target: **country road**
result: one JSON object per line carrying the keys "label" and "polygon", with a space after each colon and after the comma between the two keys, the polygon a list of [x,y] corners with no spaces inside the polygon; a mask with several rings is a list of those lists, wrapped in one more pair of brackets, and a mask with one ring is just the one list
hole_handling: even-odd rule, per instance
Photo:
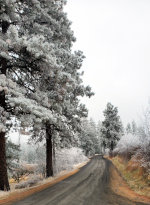
{"label": "country road", "polygon": [[142,205],[143,203],[136,203],[117,195],[110,189],[109,184],[109,177],[110,179],[109,172],[110,166],[113,166],[110,161],[104,159],[100,156],[96,156],[76,174],[62,181],[55,185],[48,188],[25,199],[18,202],[13,203],[13,205]]}

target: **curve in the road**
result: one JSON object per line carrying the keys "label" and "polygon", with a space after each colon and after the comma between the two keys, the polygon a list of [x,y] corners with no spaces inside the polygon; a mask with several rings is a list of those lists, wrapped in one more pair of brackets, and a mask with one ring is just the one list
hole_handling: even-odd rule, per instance
{"label": "curve in the road", "polygon": [[145,205],[142,203],[133,202],[127,199],[117,195],[111,190],[109,185],[110,179],[110,173],[109,175],[110,166],[112,166],[111,162],[105,159],[100,156],[96,156],[76,174],[62,181],[57,184],[31,196],[23,200],[13,203],[13,205]]}

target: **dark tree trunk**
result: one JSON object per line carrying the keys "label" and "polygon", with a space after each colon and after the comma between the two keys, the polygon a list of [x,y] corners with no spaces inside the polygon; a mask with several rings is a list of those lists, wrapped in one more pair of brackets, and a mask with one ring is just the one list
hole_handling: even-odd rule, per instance
{"label": "dark tree trunk", "polygon": [[110,155],[109,153],[110,157],[114,157],[113,156],[114,143],[113,140],[112,142],[111,140],[110,149]]}
{"label": "dark tree trunk", "polygon": [[5,34],[6,34],[10,24],[8,21],[2,21],[1,25],[2,29],[2,33]]}
{"label": "dark tree trunk", "polygon": [[111,151],[113,151],[114,147],[114,143],[115,142],[111,141]]}
{"label": "dark tree trunk", "polygon": [[[5,191],[11,190],[10,189],[8,178],[7,170],[6,155],[6,147],[5,140],[6,142],[5,135],[7,133],[3,132],[0,132],[0,190]],[[7,59],[1,57],[0,60],[0,73],[6,75],[7,67]],[[6,106],[5,93],[3,90],[1,93],[0,91],[0,106],[6,110]],[[1,23],[2,29],[2,33],[5,34],[6,34],[9,26],[9,23],[6,21],[2,21],[2,25]]]}
{"label": "dark tree trunk", "polygon": [[46,177],[54,176],[53,175],[53,153],[52,138],[52,130],[51,126],[46,125]]}
{"label": "dark tree trunk", "polygon": [[54,138],[53,140],[53,145],[52,143],[53,149],[53,167],[54,169],[56,162],[56,158],[55,147]]}
{"label": "dark tree trunk", "polygon": [[5,133],[0,133],[0,190],[5,191],[9,191],[10,189],[8,180],[7,169],[6,160],[5,141]]}
{"label": "dark tree trunk", "polygon": [[[0,190],[6,191],[7,189],[7,191],[10,190],[8,179],[7,170],[6,157],[5,142],[5,132],[0,132]],[[4,92],[0,92],[0,106],[4,108],[4,110],[6,106],[5,99],[5,94]]]}

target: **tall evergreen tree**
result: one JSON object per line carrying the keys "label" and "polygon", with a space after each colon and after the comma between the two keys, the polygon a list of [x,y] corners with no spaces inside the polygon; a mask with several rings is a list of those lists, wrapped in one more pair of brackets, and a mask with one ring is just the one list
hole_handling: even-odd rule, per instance
{"label": "tall evergreen tree", "polygon": [[[72,44],[75,39],[71,30],[70,27],[71,24],[63,10],[64,1],[59,1],[55,2],[51,1],[33,1],[31,2],[25,2],[26,5],[29,11],[34,9],[35,12],[28,12],[31,14],[26,16],[30,19],[29,20],[27,26],[29,30],[30,34],[34,34],[35,31],[43,35],[44,39],[48,44],[53,45],[51,50],[53,51],[52,56],[55,56],[55,64],[43,64],[43,67],[49,69],[46,76],[45,71],[39,81],[39,90],[47,94],[47,98],[50,106],[49,107],[52,111],[58,114],[57,123],[51,122],[46,121],[45,125],[46,129],[47,169],[47,176],[49,177],[53,174],[52,167],[52,139],[55,140],[53,136],[54,136],[55,130],[59,132],[61,137],[73,137],[75,132],[79,129],[80,122],[80,118],[87,116],[87,110],[84,105],[80,104],[78,97],[85,95],[89,97],[93,94],[89,86],[85,87],[82,84],[81,74],[78,71],[82,65],[82,62],[84,57],[81,51],[73,53],[71,51]],[[60,115],[63,117],[64,121],[60,123]],[[36,29],[32,29],[31,23]],[[63,123],[63,129],[61,128]],[[66,130],[65,128],[64,124],[66,125]]]}
{"label": "tall evergreen tree", "polygon": [[126,127],[126,132],[127,134],[132,133],[132,131],[131,124],[129,122]]}
{"label": "tall evergreen tree", "polygon": [[[75,136],[75,132],[80,129],[80,118],[87,116],[87,110],[84,105],[80,104],[79,97],[85,95],[89,97],[93,94],[89,86],[85,87],[83,86],[80,72],[79,71],[84,57],[81,51],[72,53],[71,49],[72,44],[75,40],[73,33],[70,28],[71,24],[63,10],[65,1],[60,0],[56,1],[46,0],[33,0],[29,1],[21,0],[6,0],[0,1],[1,15],[1,31],[0,39],[2,43],[2,48],[0,66],[0,111],[2,116],[6,110],[6,103],[11,109],[7,110],[8,113],[13,111],[13,114],[20,118],[26,126],[31,125],[34,129],[35,136],[40,140],[42,139],[41,130],[45,132],[47,147],[47,176],[53,175],[52,166],[52,138],[54,141],[54,135],[55,131],[61,132],[61,137],[67,136],[71,137]],[[4,185],[7,181],[7,175],[5,151],[5,145],[4,140],[0,144],[1,148],[0,168],[2,165],[4,170],[0,172],[0,182],[4,184],[0,188],[1,189],[9,189],[9,186]],[[5,126],[6,122],[0,124],[0,132],[5,134]],[[7,86],[9,94],[6,99]],[[6,121],[3,116],[1,121]],[[1,140],[6,138],[2,137]]]}
{"label": "tall evergreen tree", "polygon": [[[0,0],[0,80],[5,79],[8,71],[10,59],[11,59],[9,53],[9,44],[10,40],[8,37],[8,31],[10,26],[14,24],[17,20],[18,22],[18,17],[16,13],[17,8],[17,4],[15,1],[11,0],[5,1],[7,0]],[[0,83],[0,190],[8,190],[10,189],[8,179],[7,173],[6,154],[6,147],[5,149],[6,141],[5,137],[6,133],[6,128],[7,108],[6,99],[7,87],[4,86],[3,83]]]}
{"label": "tall evergreen tree", "polygon": [[132,134],[137,134],[137,129],[138,129],[135,121],[133,120],[131,124],[132,128]]}
{"label": "tall evergreen tree", "polygon": [[135,121],[132,121],[130,125],[130,123],[127,124],[126,129],[127,135],[128,133],[133,134],[137,134],[138,128]]}
{"label": "tall evergreen tree", "polygon": [[12,173],[13,173],[13,172],[17,167],[18,169],[19,163],[19,155],[21,150],[20,149],[20,145],[14,144],[11,140],[7,139],[6,144],[6,151],[7,167],[9,172]]}
{"label": "tall evergreen tree", "polygon": [[103,145],[105,145],[103,140],[101,130],[102,126],[102,122],[100,120],[97,125],[97,132],[99,147],[99,151],[100,153],[104,153],[105,149],[104,151],[105,146]]}
{"label": "tall evergreen tree", "polygon": [[100,152],[99,145],[99,141],[98,139],[96,126],[95,122],[91,119],[89,120],[85,118],[85,119],[82,120],[82,130],[80,134],[79,133],[80,137],[79,136],[80,140],[80,145],[81,147],[84,151],[86,156],[90,156]]}
{"label": "tall evergreen tree", "polygon": [[121,122],[119,114],[118,116],[118,111],[117,107],[114,107],[111,103],[107,103],[106,109],[104,111],[104,116],[105,118],[103,122],[102,123],[101,134],[102,132],[103,143],[105,147],[110,149],[110,152],[111,154],[121,136],[123,131],[122,123]]}

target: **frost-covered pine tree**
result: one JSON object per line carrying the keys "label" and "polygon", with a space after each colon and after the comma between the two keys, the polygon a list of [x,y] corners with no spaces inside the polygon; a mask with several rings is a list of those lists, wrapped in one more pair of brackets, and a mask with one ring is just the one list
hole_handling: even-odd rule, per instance
{"label": "frost-covered pine tree", "polygon": [[111,103],[107,103],[106,109],[104,111],[104,116],[105,118],[103,122],[102,120],[102,125],[101,130],[103,141],[104,147],[109,149],[110,151],[111,154],[114,149],[123,132],[123,129],[122,124],[120,118],[119,114],[118,116],[118,111],[117,107],[114,107]]}
{"label": "frost-covered pine tree", "polygon": [[103,142],[104,144],[101,131],[102,126],[102,122],[100,120],[97,125],[97,132],[99,147],[99,153],[104,153],[105,152],[104,147],[104,145]]}
{"label": "frost-covered pine tree", "polygon": [[132,128],[132,134],[136,134],[135,135],[137,134],[137,129],[138,129],[135,121],[133,120],[131,124]]}
{"label": "frost-covered pine tree", "polygon": [[138,131],[138,128],[135,121],[132,121],[131,125],[129,122],[128,125],[127,123],[126,130],[127,135],[129,133],[134,135],[135,134],[136,135]]}
{"label": "frost-covered pine tree", "polygon": [[[57,77],[61,70],[61,65],[57,63],[57,54],[55,54],[56,46],[53,37],[53,32],[58,35],[59,24],[56,19],[53,19],[53,15],[60,9],[60,5],[55,5],[55,1],[20,1],[19,8],[15,12],[21,16],[18,27],[14,25],[13,29],[17,35],[18,39],[14,38],[14,43],[11,42],[11,46],[9,53],[12,52],[11,58],[12,56],[10,67],[9,75],[18,85],[22,87],[23,94],[19,92],[17,96],[15,92],[9,101],[12,107],[13,104],[15,113],[21,113],[26,114],[27,119],[21,116],[21,121],[22,119],[24,125],[25,119],[30,123],[27,123],[34,127],[35,132],[37,127],[41,128],[43,124],[47,126],[50,124],[49,129],[51,126],[51,124],[56,126],[57,120],[62,121],[60,118],[60,115],[52,115],[55,111],[54,108],[52,113],[53,96],[56,96],[58,90],[57,88],[60,83],[59,78]],[[48,92],[46,85],[51,83],[52,85],[51,94],[50,92],[48,97],[46,90]],[[50,132],[46,126],[46,136]],[[47,76],[47,81],[44,81],[44,76]],[[12,34],[12,29],[9,32],[10,37]],[[50,162],[51,158],[48,158],[47,162]],[[47,142],[49,137],[46,137]],[[50,145],[51,141],[49,141],[49,147]],[[46,6],[48,3],[49,7]],[[14,44],[16,46],[12,46]],[[46,155],[49,156],[50,154]]]}
{"label": "frost-covered pine tree", "polygon": [[80,142],[80,146],[83,150],[84,151],[86,156],[91,156],[95,154],[95,153],[99,153],[100,152],[99,141],[97,133],[96,125],[94,121],[91,119],[89,120],[85,118],[86,119],[82,119],[81,129],[82,129],[81,133],[79,135]]}
{"label": "frost-covered pine tree", "polygon": [[[38,102],[38,104],[47,108],[53,113],[54,119],[38,118],[34,124],[34,128],[45,126],[46,136],[47,167],[47,176],[51,176],[53,174],[52,167],[52,137],[54,142],[55,132],[59,132],[59,134],[62,138],[66,137],[71,139],[75,135],[74,133],[78,128],[80,124],[80,118],[87,115],[87,110],[84,105],[80,104],[78,97],[86,95],[90,97],[93,94],[89,86],[84,87],[82,83],[81,75],[78,70],[80,69],[84,57],[81,51],[73,53],[71,51],[72,44],[75,40],[73,33],[70,28],[71,24],[63,10],[63,8],[65,1],[49,1],[51,0],[43,1],[34,0],[30,1],[23,1],[21,13],[22,19],[22,26],[19,32],[23,40],[24,47],[21,51],[19,56],[16,60],[17,64],[21,65],[20,68],[25,67],[25,73],[21,73],[18,79],[17,76],[17,83],[22,83],[23,78],[23,85],[30,89],[28,93],[28,97]],[[37,129],[34,136],[38,137],[38,131]],[[36,76],[34,74],[36,70]]]}
{"label": "frost-covered pine tree", "polygon": [[9,173],[11,173],[12,174],[16,169],[17,168],[19,167],[19,155],[21,150],[20,149],[20,145],[14,144],[11,140],[7,139],[6,144],[6,153],[7,165]]}
{"label": "frost-covered pine tree", "polygon": [[[37,66],[37,62],[41,61],[42,58],[46,61],[49,57],[48,55],[46,59],[43,55],[47,50],[41,52],[40,48],[34,46],[38,44],[43,44],[41,36],[37,39],[34,35],[29,39],[28,32],[21,33],[22,26],[26,19],[23,19],[24,15],[20,17],[19,9],[22,14],[25,5],[21,1],[9,0],[0,1],[0,149],[0,190],[9,190],[9,186],[7,174],[6,157],[5,142],[6,126],[6,122],[10,113],[19,116],[23,114],[30,114],[30,121],[34,123],[40,119],[49,120],[53,121],[53,115],[51,111],[46,107],[47,101],[42,102],[42,107],[39,101],[41,101],[41,95],[45,100],[45,97],[41,93],[35,92],[34,88],[39,84],[37,84],[39,77],[38,71],[44,70],[41,67]],[[31,96],[33,92],[36,98]],[[44,44],[45,48],[47,48]]]}
{"label": "frost-covered pine tree", "polygon": [[132,131],[131,124],[129,122],[126,127],[126,132],[127,134],[132,133]]}
{"label": "frost-covered pine tree", "polygon": [[[85,95],[89,97],[93,94],[89,86],[85,87],[83,86],[80,71],[83,59],[83,55],[80,51],[73,53],[71,50],[72,44],[75,40],[73,33],[70,28],[70,24],[71,24],[63,10],[63,8],[65,1],[60,0],[56,1],[46,0],[41,1],[37,0],[25,1],[26,0],[16,1],[6,0],[4,1],[0,1],[2,10],[1,14],[4,19],[1,23],[1,36],[2,41],[1,64],[1,76],[0,80],[1,90],[4,94],[8,91],[7,99],[1,100],[2,106],[2,115],[7,103],[9,108],[8,112],[12,112],[24,125],[33,127],[35,135],[38,140],[42,140],[45,133],[46,139],[47,165],[47,176],[51,176],[53,174],[52,163],[52,150],[56,132],[60,135],[63,140],[65,137],[70,139],[77,135],[75,133],[80,129],[80,118],[87,115],[87,110],[84,105],[80,104],[79,97]],[[3,165],[5,165],[4,160],[3,161]],[[3,153],[3,159],[5,158]]]}
{"label": "frost-covered pine tree", "polygon": [[[10,189],[8,179],[7,173],[6,156],[5,142],[6,126],[6,120],[8,116],[7,110],[6,95],[8,92],[8,88],[6,84],[6,77],[9,67],[9,65],[11,58],[9,54],[9,48],[10,40],[8,35],[8,31],[10,27],[14,25],[17,20],[18,22],[18,17],[16,13],[17,7],[17,3],[13,0],[0,0],[0,190],[6,190],[8,191]],[[11,84],[10,80],[9,83]]]}

